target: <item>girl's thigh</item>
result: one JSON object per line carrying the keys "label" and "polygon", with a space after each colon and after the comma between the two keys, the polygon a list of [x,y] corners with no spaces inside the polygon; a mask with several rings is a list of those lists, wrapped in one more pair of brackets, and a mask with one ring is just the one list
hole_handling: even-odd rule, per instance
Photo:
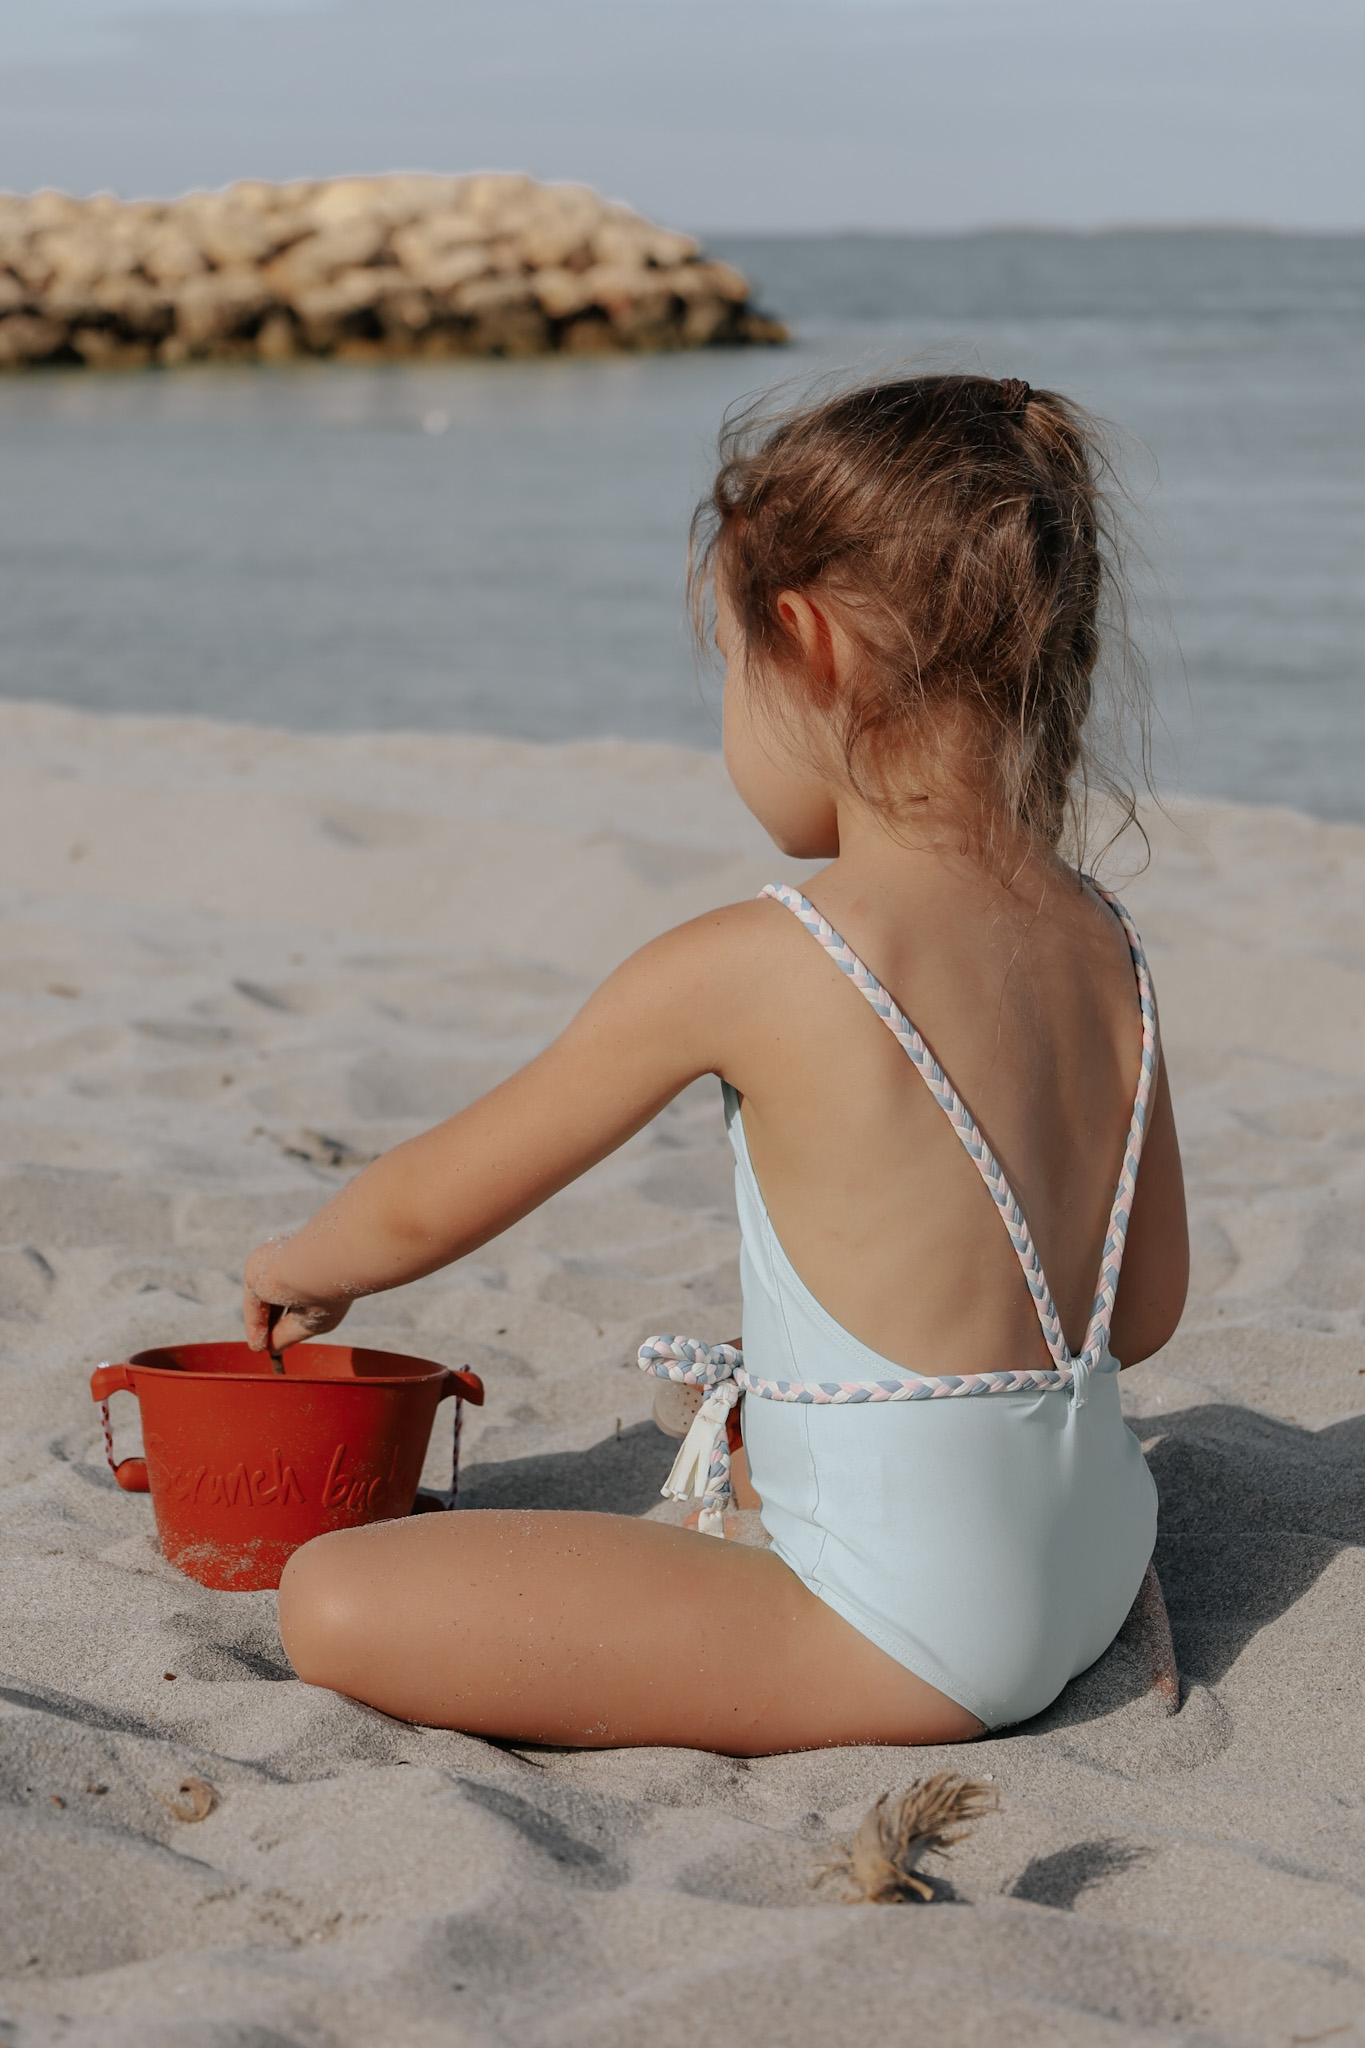
{"label": "girl's thigh", "polygon": [[291,1558],[280,1588],[280,1624],[285,1647],[300,1676],[413,1722],[517,1739],[586,1746],[685,1745],[743,1754],[861,1742],[913,1743],[967,1740],[981,1731],[975,1717],[895,1662],[816,1598],[773,1553],[633,1518],[589,1513],[461,1511],[339,1532],[314,1540]]}

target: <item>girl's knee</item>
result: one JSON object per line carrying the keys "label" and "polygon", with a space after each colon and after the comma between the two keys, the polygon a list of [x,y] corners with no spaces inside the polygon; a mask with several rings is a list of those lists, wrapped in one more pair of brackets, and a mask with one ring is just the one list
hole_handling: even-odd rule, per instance
{"label": "girl's knee", "polygon": [[282,1576],[278,1596],[278,1620],[283,1647],[298,1676],[306,1682],[336,1690],[347,1690],[346,1677],[368,1632],[367,1602],[345,1540],[346,1531],[310,1540],[290,1557]]}

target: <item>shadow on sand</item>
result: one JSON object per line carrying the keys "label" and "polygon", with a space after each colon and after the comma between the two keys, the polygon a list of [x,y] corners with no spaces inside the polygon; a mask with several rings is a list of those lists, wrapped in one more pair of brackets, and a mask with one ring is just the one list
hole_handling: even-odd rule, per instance
{"label": "shadow on sand", "polygon": [[1156,1562],[1166,1600],[1180,1670],[1189,1679],[1211,1686],[1221,1679],[1254,1636],[1296,1604],[1344,1547],[1365,1545],[1365,1414],[1315,1431],[1230,1404],[1209,1404],[1140,1425],[1161,1501]]}
{"label": "shadow on sand", "polygon": [[469,1465],[461,1470],[459,1504],[461,1509],[545,1509],[606,1512],[638,1516],[657,1504],[677,1447],[650,1420],[632,1426],[582,1452],[556,1453]]}

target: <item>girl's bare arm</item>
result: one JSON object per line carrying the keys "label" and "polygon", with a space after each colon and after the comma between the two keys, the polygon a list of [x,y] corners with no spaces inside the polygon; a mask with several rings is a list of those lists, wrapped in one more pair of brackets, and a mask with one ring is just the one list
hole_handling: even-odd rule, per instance
{"label": "girl's bare arm", "polygon": [[734,956],[754,913],[747,904],[708,915],[652,941],[607,979],[561,1036],[525,1068],[440,1126],[393,1149],[361,1173],[295,1235],[260,1246],[248,1262],[244,1297],[248,1340],[253,1349],[279,1348],[336,1326],[354,1298],[405,1284],[463,1257],[503,1231],[630,1138],[690,1081],[718,1068],[728,989],[737,986]]}

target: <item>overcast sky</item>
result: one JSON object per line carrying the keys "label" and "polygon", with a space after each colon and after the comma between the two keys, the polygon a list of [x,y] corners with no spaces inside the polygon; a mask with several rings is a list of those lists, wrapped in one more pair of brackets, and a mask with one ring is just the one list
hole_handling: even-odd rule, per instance
{"label": "overcast sky", "polygon": [[661,218],[698,229],[869,227],[947,229],[982,225],[1229,221],[1305,227],[1359,227],[1364,219],[1359,107],[1365,17],[1356,0],[254,0],[0,0],[0,187],[167,194],[248,175],[283,178],[399,168],[514,168],[588,182]]}

